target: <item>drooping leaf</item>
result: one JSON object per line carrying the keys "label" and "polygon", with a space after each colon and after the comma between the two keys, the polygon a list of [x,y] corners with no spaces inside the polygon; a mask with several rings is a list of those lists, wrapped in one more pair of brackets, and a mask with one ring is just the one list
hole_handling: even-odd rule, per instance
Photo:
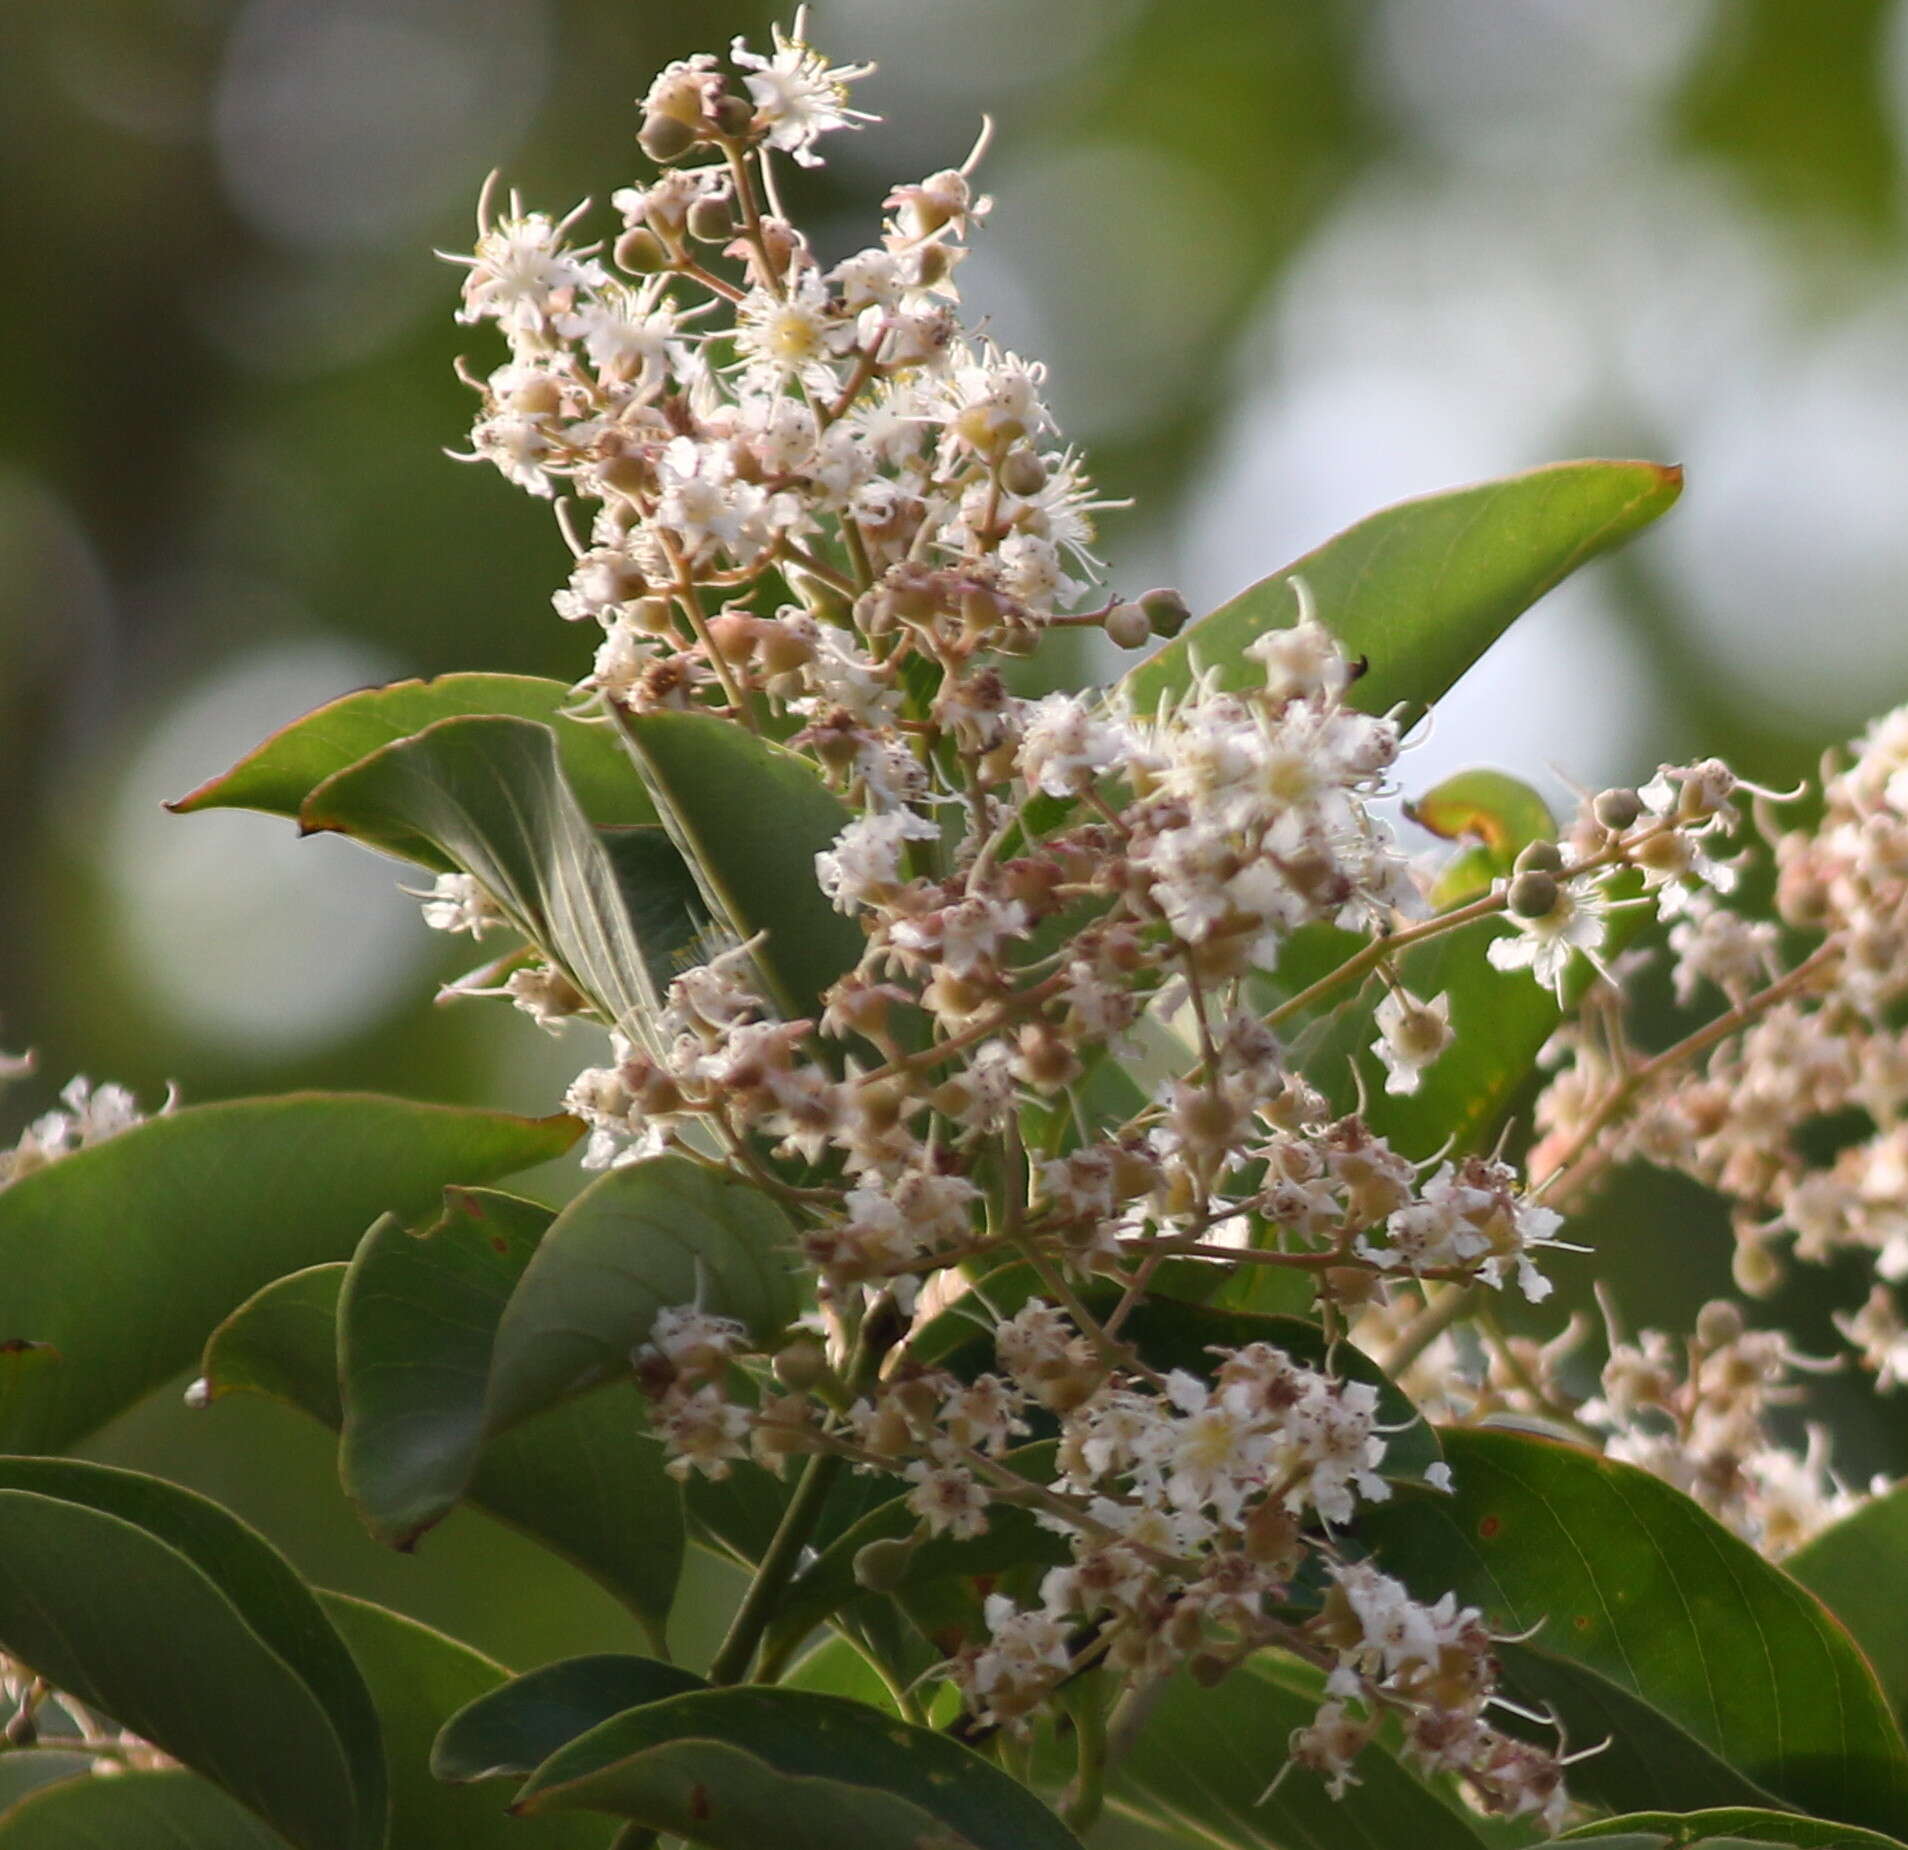
{"label": "drooping leaf", "polygon": [[[614,1388],[565,1402],[484,1443],[466,1491],[470,1503],[565,1557],[627,1605],[653,1636],[661,1636],[676,1585],[682,1541],[679,1489],[663,1470],[660,1446],[645,1432],[642,1409],[632,1388]],[[337,1304],[347,1267],[341,1262],[280,1281],[241,1306],[213,1333],[201,1367],[210,1397],[246,1389],[286,1401],[336,1431],[343,1425],[337,1373]],[[454,1199],[498,1200],[485,1191],[448,1191]],[[296,1311],[276,1303],[280,1296],[296,1299]]]}
{"label": "drooping leaf", "polygon": [[565,716],[577,698],[562,682],[509,674],[463,673],[360,690],[328,703],[284,727],[229,769],[167,806],[178,813],[238,806],[296,819],[306,797],[322,782],[390,743],[418,734],[439,720],[460,716],[513,716],[551,727],[565,775],[587,817],[601,826],[654,823],[654,809],[609,726]]}
{"label": "drooping leaf", "polygon": [[277,1552],[242,1522],[200,1496],[141,1474],[59,1459],[0,1459],[0,1649],[218,1784],[303,1850],[379,1850],[384,1841],[385,1769],[377,1719],[352,1657],[309,1590]]}
{"label": "drooping leaf", "polygon": [[336,1594],[323,1594],[323,1607],[353,1654],[371,1692],[382,1731],[389,1781],[388,1850],[540,1850],[602,1850],[612,1833],[601,1821],[576,1817],[523,1820],[511,1818],[491,1793],[446,1790],[431,1774],[432,1744],[446,1719],[504,1686],[507,1672],[486,1657],[447,1635],[369,1602]]}
{"label": "drooping leaf", "polygon": [[464,1783],[506,1776],[524,1778],[565,1745],[626,1710],[706,1687],[702,1679],[674,1664],[628,1654],[599,1654],[556,1661],[514,1678],[471,1699],[444,1720],[431,1751],[431,1771],[439,1782]]}
{"label": "drooping leaf", "polygon": [[[1427,1598],[1449,1591],[1481,1608],[1494,1633],[1510,1635],[1543,1625],[1520,1649],[1532,1657],[1580,1664],[1638,1699],[1764,1791],[1824,1817],[1894,1831],[1908,1818],[1908,1754],[1872,1672],[1845,1632],[1815,1598],[1669,1486],[1641,1471],[1552,1441],[1502,1431],[1457,1429],[1442,1435],[1457,1487],[1451,1497],[1410,1496],[1361,1511],[1357,1530],[1382,1566]],[[1597,1739],[1560,1701],[1573,1740]]]}
{"label": "drooping leaf", "polygon": [[192,1363],[210,1328],[248,1295],[284,1273],[349,1254],[367,1225],[384,1211],[421,1214],[449,1181],[489,1181],[561,1154],[581,1131],[572,1118],[536,1120],[366,1096],[294,1094],[278,1098],[191,1107],[76,1152],[0,1191],[0,1341],[17,1336],[54,1344],[62,1359],[21,1379],[0,1414],[0,1444],[16,1450],[55,1450],[89,1433]]}
{"label": "drooping leaf", "polygon": [[865,941],[855,923],[836,911],[817,885],[815,855],[829,848],[851,815],[802,758],[713,715],[664,713],[633,716],[618,713],[618,723],[669,832],[702,886],[704,902],[737,942],[768,934],[755,959],[777,1007],[790,1019],[815,1017],[821,992],[859,960]]}
{"label": "drooping leaf", "polygon": [[1903,1574],[1908,1572],[1908,1488],[1899,1488],[1873,1500],[1814,1538],[1784,1563],[1786,1572],[1817,1595],[1848,1628],[1874,1668],[1898,1720],[1908,1727],[1908,1602],[1899,1597]]}
{"label": "drooping leaf", "polygon": [[559,1214],[524,1271],[497,1327],[490,1386],[489,1421],[495,1431],[586,1387],[628,1375],[632,1349],[646,1342],[660,1310],[693,1303],[739,1320],[764,1344],[771,1342],[799,1311],[791,1265],[795,1234],[785,1215],[765,1193],[678,1156],[668,1155],[611,1170],[585,1189]]}
{"label": "drooping leaf", "polygon": [[492,897],[517,931],[538,948],[608,1023],[639,1039],[657,1012],[657,995],[614,863],[564,778],[554,735],[548,726],[511,718],[470,717],[445,719],[373,753],[313,789],[298,814],[304,833],[336,831],[425,866],[468,874]]}
{"label": "drooping leaf", "polygon": [[604,1810],[720,1850],[752,1850],[771,1842],[780,1850],[896,1850],[900,1845],[931,1844],[938,1850],[1078,1850],[1077,1842],[1047,1807],[1012,1779],[952,1740],[848,1700],[801,1691],[755,1687],[699,1691],[630,1710],[573,1741],[543,1764],[518,1794],[516,1809],[534,1815],[557,1808]]}
{"label": "drooping leaf", "polygon": [[285,1839],[210,1782],[184,1771],[134,1771],[107,1778],[74,1778],[37,1791],[0,1813],[0,1850],[284,1850]]}
{"label": "drooping leaf", "polygon": [[1483,1839],[1453,1802],[1424,1785],[1380,1744],[1367,1749],[1355,1766],[1358,1782],[1334,1801],[1317,1775],[1296,1768],[1264,1797],[1286,1759],[1291,1732],[1312,1722],[1324,1698],[1318,1674],[1287,1660],[1261,1654],[1215,1689],[1202,1689],[1187,1676],[1174,1677],[1135,1738],[1117,1776],[1112,1796],[1119,1809],[1193,1841],[1234,1850],[1381,1850],[1477,1850]]}
{"label": "drooping leaf", "polygon": [[1320,617],[1352,658],[1369,664],[1349,695],[1364,712],[1382,713],[1399,703],[1428,703],[1440,697],[1516,617],[1582,564],[1621,543],[1668,509],[1681,491],[1682,470],[1646,462],[1594,460],[1555,464],[1522,474],[1407,501],[1369,516],[1192,625],[1126,677],[1125,687],[1142,713],[1190,686],[1195,665],[1217,673],[1221,687],[1240,688],[1263,680],[1262,670],[1243,651],[1258,635],[1297,622],[1299,606],[1293,579],[1303,579]]}
{"label": "drooping leaf", "polygon": [[1901,1850],[1900,1840],[1848,1826],[1760,1808],[1728,1807],[1686,1813],[1640,1812],[1596,1821],[1563,1833],[1558,1842],[1600,1841],[1634,1837],[1651,1850],[1677,1850],[1690,1845],[1755,1844],[1785,1846],[1792,1850]]}

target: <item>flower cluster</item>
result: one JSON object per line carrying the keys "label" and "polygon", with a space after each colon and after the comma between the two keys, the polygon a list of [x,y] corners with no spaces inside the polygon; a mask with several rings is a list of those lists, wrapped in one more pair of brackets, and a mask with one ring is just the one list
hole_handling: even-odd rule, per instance
{"label": "flower cluster", "polygon": [[[1451,997],[1408,987],[1403,953],[1452,930],[1489,931],[1488,961],[1570,1001],[1587,965],[1604,1028],[1626,904],[1670,921],[1679,995],[1718,989],[1731,1009],[1708,1052],[1717,1096],[1683,1144],[1707,1174],[1791,1223],[1809,1204],[1732,1058],[1781,1060],[1785,1127],[1828,1101],[1908,1098],[1908,1061],[1880,1053],[1904,851],[1877,816],[1901,804],[1876,742],[1831,795],[1831,822],[1781,855],[1785,916],[1812,919],[1866,986],[1851,1018],[1807,1005],[1818,963],[1784,973],[1776,934],[1728,908],[1739,781],[1715,761],[1665,768],[1643,789],[1598,792],[1560,839],[1531,842],[1488,890],[1442,910],[1374,805],[1396,792],[1402,724],[1359,704],[1358,674],[1300,583],[1298,620],[1144,708],[1119,695],[1019,694],[1011,664],[1066,627],[1135,649],[1185,622],[1177,593],[1099,594],[1092,487],[1044,399],[1044,369],[982,340],[959,320],[958,266],[988,207],[966,164],[892,191],[878,242],[827,264],[780,207],[773,162],[872,120],[846,100],[868,67],[829,64],[796,25],[770,52],[672,64],[646,94],[640,142],[661,172],[613,196],[621,222],[608,243],[573,243],[584,209],[553,218],[486,190],[459,319],[495,326],[507,357],[481,376],[470,452],[558,508],[575,563],[555,609],[597,633],[577,710],[612,724],[667,709],[717,716],[803,758],[847,817],[813,861],[818,891],[863,933],[860,955],[799,1019],[776,1008],[759,940],[705,948],[638,1030],[617,1020],[608,1062],[580,1072],[565,1096],[597,1168],[671,1151],[742,1174],[787,1209],[817,1305],[817,1329],[766,1364],[738,1328],[695,1309],[666,1313],[634,1362],[676,1476],[807,1458],[892,1475],[918,1528],[856,1558],[865,1585],[892,1586],[921,1538],[981,1536],[1001,1505],[1028,1510],[1065,1545],[1040,1584],[996,1587],[941,1667],[980,1727],[1023,1728],[1081,1671],[1103,1665],[1135,1689],[1185,1666],[1213,1677],[1270,1643],[1326,1673],[1327,1703],[1290,1751],[1337,1787],[1387,1717],[1422,1767],[1459,1774],[1486,1808],[1560,1822],[1564,1757],[1494,1729],[1495,1659],[1476,1612],[1422,1602],[1339,1546],[1360,1505],[1389,1494],[1376,1388],[1261,1343],[1211,1349],[1209,1366],[1156,1370],[1127,1332],[1166,1267],[1295,1276],[1331,1327],[1394,1334],[1436,1409],[1471,1418],[1515,1400],[1467,1380],[1447,1339],[1409,1333],[1453,1287],[1545,1298],[1566,1201],[1590,1162],[1665,1145],[1661,1072],[1616,1058],[1612,1032],[1576,1036],[1542,1109],[1537,1189],[1502,1152],[1407,1156],[1375,1128],[1360,1075],[1331,1097],[1309,1056],[1345,1006],[1366,1001],[1387,1096],[1417,1094],[1454,1041]],[[1642,1398],[1625,1349],[1596,1404],[1564,1408],[1575,1428],[1656,1469],[1673,1439],[1695,1494],[1776,1549],[1806,1521],[1759,1424],[1794,1359],[1739,1333]],[[497,987],[548,1025],[592,1005],[532,952]],[[428,923],[481,938],[503,918],[479,883],[451,874],[425,896]],[[987,1366],[957,1367],[935,1336],[950,1303],[988,1331]],[[1863,1047],[1841,1079],[1799,1055],[1797,1022]],[[1871,1305],[1862,1340],[1908,1362],[1908,1335]],[[1018,1445],[1052,1438],[1057,1461],[1026,1476]],[[1305,959],[1346,932],[1357,946],[1321,973]]]}
{"label": "flower cluster", "polygon": [[[81,1075],[69,1081],[60,1093],[61,1107],[32,1120],[10,1150],[0,1150],[0,1189],[76,1150],[95,1145],[145,1120],[133,1093],[118,1084],[96,1085]],[[33,1072],[33,1057],[0,1055],[0,1084]],[[176,1096],[170,1089],[160,1111],[169,1112],[176,1103]]]}

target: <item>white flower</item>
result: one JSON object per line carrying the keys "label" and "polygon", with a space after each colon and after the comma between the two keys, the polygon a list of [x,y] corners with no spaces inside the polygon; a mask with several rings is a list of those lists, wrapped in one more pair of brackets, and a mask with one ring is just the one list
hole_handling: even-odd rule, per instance
{"label": "white flower", "polygon": [[939,832],[935,824],[905,808],[857,818],[842,829],[831,849],[815,855],[817,883],[839,911],[849,913],[875,901],[901,881],[901,853],[907,840],[936,840]]}
{"label": "white flower", "polygon": [[732,42],[731,59],[752,71],[744,80],[756,105],[757,120],[768,127],[768,146],[791,153],[800,165],[820,165],[813,146],[820,135],[839,129],[855,128],[879,118],[847,106],[847,85],[874,72],[873,63],[834,66],[805,42],[806,7],[798,9],[789,37],[773,27],[774,53],[768,57],[749,51],[740,36]]}
{"label": "white flower", "polygon": [[1386,1093],[1408,1095],[1418,1091],[1423,1069],[1435,1061],[1451,1043],[1450,999],[1443,993],[1423,1003],[1400,987],[1389,992],[1375,1010],[1374,1019],[1380,1035],[1373,1048],[1388,1070]]}
{"label": "white flower", "polygon": [[1555,990],[1561,1003],[1564,998],[1564,983],[1574,950],[1594,955],[1604,939],[1604,902],[1601,894],[1586,880],[1561,880],[1556,902],[1549,912],[1536,918],[1512,917],[1519,931],[1515,937],[1497,936],[1487,947],[1488,962],[1502,972],[1528,967],[1537,981]]}

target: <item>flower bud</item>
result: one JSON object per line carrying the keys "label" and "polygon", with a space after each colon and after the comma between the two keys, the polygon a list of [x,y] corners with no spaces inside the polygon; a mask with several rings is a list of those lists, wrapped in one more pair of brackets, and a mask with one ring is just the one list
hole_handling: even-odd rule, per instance
{"label": "flower bud", "polygon": [[749,133],[754,123],[754,108],[750,99],[730,93],[720,98],[715,107],[714,115],[717,128],[722,134],[731,138],[739,138]]}
{"label": "flower bud", "polygon": [[653,161],[664,164],[677,160],[694,145],[698,137],[695,125],[675,115],[656,113],[646,117],[637,138],[645,154]]}
{"label": "flower bud", "polygon": [[754,650],[757,619],[738,612],[728,612],[712,618],[707,625],[710,643],[723,660],[734,666],[746,664]]}
{"label": "flower bud", "polygon": [[4,1737],[8,1747],[20,1749],[32,1748],[39,1741],[39,1732],[34,1714],[29,1708],[22,1707],[6,1721]]}
{"label": "flower bud", "polygon": [[1643,805],[1636,791],[1621,786],[1602,791],[1593,799],[1592,808],[1596,821],[1604,828],[1614,833],[1619,833],[1631,827],[1643,813]]}
{"label": "flower bud", "polygon": [[1104,625],[1107,637],[1119,647],[1130,650],[1139,648],[1152,639],[1154,632],[1146,611],[1138,603],[1126,602],[1117,605],[1109,612]]}
{"label": "flower bud", "polygon": [[686,228],[690,236],[701,242],[714,244],[723,242],[735,235],[735,223],[729,202],[726,198],[705,195],[694,202],[686,215]]}
{"label": "flower bud", "polygon": [[1047,481],[1047,470],[1041,459],[1032,449],[1022,446],[1009,451],[1000,464],[999,477],[1002,487],[1014,495],[1026,498],[1038,493]]}
{"label": "flower bud", "polygon": [[893,1591],[902,1584],[919,1538],[911,1536],[906,1538],[884,1538],[867,1543],[854,1554],[851,1570],[856,1583],[867,1591],[880,1593]]}
{"label": "flower bud", "polygon": [[1563,859],[1561,851],[1556,841],[1540,839],[1527,844],[1517,855],[1513,864],[1514,871],[1518,873],[1532,872],[1557,873],[1563,868]]}
{"label": "flower bud", "polygon": [[1698,1314],[1695,1332],[1699,1341],[1707,1348],[1720,1348],[1736,1340],[1743,1334],[1745,1326],[1740,1308],[1729,1300],[1719,1299],[1706,1303]]}
{"label": "flower bud", "polygon": [[668,250],[654,232],[645,227],[638,226],[625,231],[618,239],[612,252],[617,266],[632,275],[643,275],[667,269],[671,261]]}
{"label": "flower bud", "polygon": [[805,1394],[832,1376],[823,1345],[811,1338],[798,1337],[784,1346],[773,1358],[772,1369],[778,1381],[793,1392]]}
{"label": "flower bud", "polygon": [[1560,895],[1559,883],[1550,872],[1531,868],[1517,874],[1510,882],[1507,895],[1507,908],[1516,917],[1533,920],[1547,917],[1556,909]]}
{"label": "flower bud", "polygon": [[1145,592],[1137,601],[1141,609],[1146,613],[1154,634],[1163,638],[1175,637],[1191,618],[1190,608],[1182,594],[1176,589],[1161,587]]}
{"label": "flower bud", "polygon": [[672,607],[668,599],[655,596],[645,596],[636,600],[629,613],[633,625],[645,634],[664,636],[673,634],[674,628]]}

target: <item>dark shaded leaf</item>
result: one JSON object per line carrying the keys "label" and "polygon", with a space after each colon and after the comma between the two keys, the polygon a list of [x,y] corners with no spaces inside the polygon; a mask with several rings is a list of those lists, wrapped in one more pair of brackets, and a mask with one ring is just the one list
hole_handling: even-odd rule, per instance
{"label": "dark shaded leaf", "polygon": [[369,1602],[335,1594],[323,1594],[323,1607],[350,1649],[371,1692],[382,1731],[389,1776],[388,1850],[572,1850],[602,1850],[612,1833],[601,1821],[574,1817],[523,1820],[511,1818],[494,1795],[469,1790],[449,1792],[431,1776],[432,1744],[446,1718],[501,1687],[508,1673],[486,1657],[447,1635]]}
{"label": "dark shaded leaf", "polygon": [[516,1807],[531,1814],[570,1808],[604,1810],[721,1850],[882,1850],[929,1843],[937,1850],[1078,1850],[1077,1842],[1045,1805],[996,1768],[944,1736],[907,1725],[854,1701],[786,1689],[738,1688],[693,1693],[628,1711],[574,1741],[544,1764],[519,1793]]}
{"label": "dark shaded leaf", "polygon": [[[1481,1608],[1491,1629],[1506,1636],[1543,1624],[1524,1652],[1584,1666],[1639,1699],[1763,1790],[1815,1813],[1880,1829],[1897,1829],[1908,1816],[1908,1755],[1872,1672],[1841,1627],[1811,1595],[1667,1485],[1641,1471],[1556,1442],[1502,1431],[1452,1429],[1442,1435],[1456,1484],[1454,1497],[1415,1497],[1363,1510],[1356,1529],[1381,1564],[1426,1598],[1448,1591]],[[1564,1709],[1573,1740],[1596,1739]]]}
{"label": "dark shaded leaf", "polygon": [[490,1425],[498,1430],[584,1388],[629,1375],[631,1350],[647,1341],[658,1311],[692,1303],[741,1321],[763,1347],[771,1344],[800,1309],[792,1271],[794,1232],[784,1213],[763,1192],[678,1156],[667,1155],[611,1170],[585,1189],[560,1213],[522,1275],[497,1327],[489,1400]]}
{"label": "dark shaded leaf", "polygon": [[378,1850],[384,1840],[385,1768],[375,1712],[351,1655],[298,1575],[260,1536],[204,1497],[140,1474],[58,1459],[0,1459],[0,1649],[224,1788],[303,1850]]}
{"label": "dark shaded leaf", "polygon": [[74,1779],[40,1791],[0,1813],[0,1850],[284,1850],[286,1840],[214,1785],[185,1771],[138,1772],[107,1778]]}
{"label": "dark shaded leaf", "polygon": [[851,815],[805,759],[712,715],[663,713],[632,716],[618,713],[618,722],[669,833],[700,884],[707,909],[739,942],[768,933],[755,958],[776,1007],[789,1019],[813,1018],[824,990],[859,960],[865,940],[857,924],[835,910],[816,883],[815,856],[830,846]]}
{"label": "dark shaded leaf", "polygon": [[1677,1850],[1687,1845],[1745,1843],[1785,1846],[1793,1850],[1902,1850],[1897,1839],[1779,1811],[1756,1808],[1730,1807],[1683,1813],[1659,1812],[1637,1813],[1601,1820],[1564,1833],[1558,1842],[1600,1841],[1634,1836],[1653,1850]]}
{"label": "dark shaded leaf", "polygon": [[0,1340],[18,1336],[54,1343],[63,1359],[19,1381],[0,1415],[0,1444],[19,1450],[55,1450],[89,1433],[191,1364],[210,1329],[250,1294],[287,1272],[348,1255],[368,1224],[384,1211],[415,1215],[427,1211],[448,1181],[484,1182],[557,1156],[573,1143],[581,1127],[567,1117],[538,1120],[368,1096],[293,1094],[277,1098],[187,1108],[75,1153],[0,1191]]}
{"label": "dark shaded leaf", "polygon": [[464,1783],[504,1776],[525,1777],[565,1745],[626,1710],[706,1687],[702,1679],[677,1666],[652,1658],[621,1654],[598,1654],[554,1662],[512,1679],[472,1699],[445,1720],[431,1750],[431,1771],[439,1782]]}

